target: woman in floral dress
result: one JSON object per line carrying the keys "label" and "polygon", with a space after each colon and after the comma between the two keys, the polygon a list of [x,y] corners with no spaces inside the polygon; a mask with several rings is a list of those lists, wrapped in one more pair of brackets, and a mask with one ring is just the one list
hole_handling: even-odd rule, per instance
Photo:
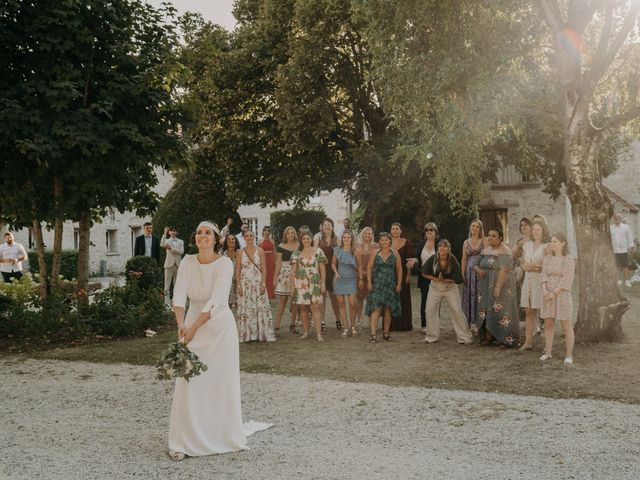
{"label": "woman in floral dress", "polygon": [[247,246],[238,251],[235,272],[237,286],[238,304],[237,318],[240,342],[256,341],[265,341],[270,342],[276,340],[274,331],[270,306],[266,291],[266,279],[265,258],[263,250],[255,245],[255,236],[252,230],[248,229],[242,233]]}
{"label": "woman in floral dress", "polygon": [[543,296],[543,302],[540,314],[545,323],[545,353],[540,357],[540,361],[546,361],[552,358],[552,352],[555,321],[560,320],[563,329],[566,347],[564,365],[573,365],[572,351],[574,344],[574,332],[572,327],[573,305],[571,292],[575,273],[575,261],[568,253],[566,237],[561,233],[557,233],[552,236],[549,249],[551,254],[544,257],[541,275],[541,284]]}
{"label": "woman in floral dress", "polygon": [[403,275],[400,256],[391,249],[392,239],[389,233],[380,233],[379,244],[380,248],[377,253],[370,258],[368,266],[368,286],[369,294],[367,301],[365,313],[370,316],[370,328],[371,333],[370,342],[375,343],[377,326],[380,316],[383,315],[383,339],[391,340],[390,331],[392,316],[401,316],[400,292],[402,287]]}
{"label": "woman in floral dress", "polygon": [[306,339],[309,335],[309,313],[306,307],[310,308],[313,319],[318,341],[325,341],[322,333],[321,308],[326,290],[325,282],[327,258],[321,249],[312,247],[312,237],[310,232],[304,231],[300,237],[301,249],[293,253],[290,260],[292,280],[292,302],[300,306],[299,310],[303,326],[303,333],[300,339]]}
{"label": "woman in floral dress", "polygon": [[[292,254],[299,248],[297,231],[294,227],[290,226],[285,228],[281,242],[276,249],[276,262],[274,276],[274,289],[276,295],[279,299],[276,315],[275,324],[276,335],[278,335],[279,329],[286,305],[291,296],[291,288],[290,284],[291,278],[291,268],[290,261]],[[298,308],[295,304],[291,303],[290,333],[297,334],[296,327],[296,323]]]}
{"label": "woman in floral dress", "polygon": [[474,269],[479,278],[479,286],[477,324],[480,334],[485,337],[481,344],[488,344],[496,342],[506,347],[517,347],[519,343],[519,314],[516,296],[516,288],[513,267],[512,251],[503,243],[503,234],[500,228],[491,228],[488,233],[488,246],[483,249],[480,260]]}
{"label": "woman in floral dress", "polygon": [[462,309],[464,313],[471,331],[477,334],[478,329],[476,324],[477,316],[478,278],[475,272],[474,268],[480,260],[480,255],[484,247],[484,236],[483,225],[481,221],[476,219],[471,222],[469,229],[469,238],[464,242],[461,263],[464,284],[462,300]]}

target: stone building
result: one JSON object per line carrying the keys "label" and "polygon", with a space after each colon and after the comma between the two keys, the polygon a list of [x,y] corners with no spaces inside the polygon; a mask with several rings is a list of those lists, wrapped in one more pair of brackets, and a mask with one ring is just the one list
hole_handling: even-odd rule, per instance
{"label": "stone building", "polygon": [[[123,272],[127,261],[133,256],[134,241],[137,236],[142,234],[142,226],[150,218],[140,218],[133,212],[120,213],[112,209],[101,222],[95,223],[91,229],[90,264],[90,275],[95,276],[115,275]],[[78,248],[79,234],[78,224],[70,222],[65,222],[64,227],[62,245],[63,250],[72,250]],[[158,184],[154,189],[160,196],[164,196],[168,191],[173,183],[173,178],[169,173],[162,170],[157,170]],[[14,232],[15,239],[29,251],[35,249],[35,242],[32,229],[28,228]],[[53,245],[53,231],[43,231],[46,248],[50,249]],[[5,226],[0,227],[1,232],[7,231]],[[157,230],[155,234],[162,234]]]}
{"label": "stone building", "polygon": [[[498,226],[502,228],[508,241],[516,241],[520,236],[518,228],[520,219],[525,216],[530,218],[535,214],[541,214],[546,217],[551,231],[561,231],[572,235],[568,228],[570,216],[570,205],[563,190],[555,201],[542,191],[542,185],[528,180],[512,166],[501,168],[497,175],[497,182],[485,186],[479,208],[479,215],[485,226]],[[640,238],[640,143],[636,143],[632,155],[629,159],[621,159],[619,167],[615,173],[604,179],[603,184],[607,190],[615,211],[623,214],[636,239]]]}

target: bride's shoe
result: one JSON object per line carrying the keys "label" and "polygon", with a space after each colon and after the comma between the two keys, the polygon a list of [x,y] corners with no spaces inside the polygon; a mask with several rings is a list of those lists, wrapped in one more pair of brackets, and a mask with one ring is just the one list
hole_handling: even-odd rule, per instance
{"label": "bride's shoe", "polygon": [[171,451],[170,450],[169,455],[172,461],[177,462],[184,460],[186,458],[186,454],[182,452],[177,452]]}

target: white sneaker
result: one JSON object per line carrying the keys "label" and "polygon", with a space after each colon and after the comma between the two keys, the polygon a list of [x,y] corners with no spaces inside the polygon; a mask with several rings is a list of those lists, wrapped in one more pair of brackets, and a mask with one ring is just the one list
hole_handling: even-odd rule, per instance
{"label": "white sneaker", "polygon": [[572,357],[566,357],[564,360],[564,365],[570,366],[573,365],[573,361]]}
{"label": "white sneaker", "polygon": [[625,286],[628,287],[632,287],[632,285],[630,281],[628,280],[626,281],[625,282]]}

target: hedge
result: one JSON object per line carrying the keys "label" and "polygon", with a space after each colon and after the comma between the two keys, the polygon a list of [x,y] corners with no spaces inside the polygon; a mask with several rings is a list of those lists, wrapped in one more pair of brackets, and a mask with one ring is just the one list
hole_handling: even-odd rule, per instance
{"label": "hedge", "polygon": [[293,208],[295,209],[272,212],[270,216],[270,224],[272,232],[272,237],[276,243],[280,243],[284,231],[287,226],[292,226],[298,229],[302,225],[306,225],[311,229],[312,233],[316,233],[321,222],[326,216],[324,210],[320,209],[313,209],[307,210],[300,208]]}
{"label": "hedge", "polygon": [[163,273],[157,261],[153,257],[139,256],[135,256],[127,261],[125,268],[126,280],[127,285],[136,285],[144,290],[151,289],[157,289],[162,292],[163,286]]}
{"label": "hedge", "polygon": [[[78,263],[78,250],[63,250],[61,253],[61,258],[60,273],[65,279],[70,280],[77,277]],[[39,273],[39,266],[37,252],[33,251],[28,252],[29,269],[32,274]],[[51,271],[53,252],[51,251],[45,251],[45,259],[48,274],[50,275]]]}

